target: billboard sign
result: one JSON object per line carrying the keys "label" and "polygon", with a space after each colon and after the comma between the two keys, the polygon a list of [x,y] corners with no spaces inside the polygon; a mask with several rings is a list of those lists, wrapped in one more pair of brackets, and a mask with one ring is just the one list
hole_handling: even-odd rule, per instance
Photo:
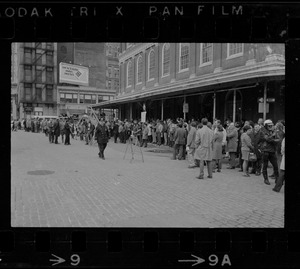
{"label": "billboard sign", "polygon": [[69,64],[61,62],[59,65],[59,82],[62,83],[67,83],[80,85],[87,86],[89,85],[89,69],[86,67],[78,65]]}

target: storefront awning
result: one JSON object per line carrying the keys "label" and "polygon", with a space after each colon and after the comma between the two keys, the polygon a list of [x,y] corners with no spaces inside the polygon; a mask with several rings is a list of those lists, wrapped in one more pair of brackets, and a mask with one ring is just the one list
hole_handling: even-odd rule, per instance
{"label": "storefront awning", "polygon": [[141,101],[151,98],[156,98],[175,95],[185,92],[186,93],[195,92],[195,88],[200,93],[209,90],[224,88],[230,84],[238,85],[242,82],[248,81],[259,82],[272,77],[275,77],[284,79],[285,73],[285,61],[279,57],[278,59],[263,62],[230,69],[197,77],[180,80],[164,85],[159,85],[153,88],[120,95],[115,99],[113,100],[101,102],[100,104],[92,105],[93,109],[100,108],[117,108],[119,104]]}

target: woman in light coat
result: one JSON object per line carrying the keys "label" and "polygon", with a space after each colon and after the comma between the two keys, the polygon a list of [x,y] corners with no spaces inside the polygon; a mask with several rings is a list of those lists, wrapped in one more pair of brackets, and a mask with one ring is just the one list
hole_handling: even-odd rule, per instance
{"label": "woman in light coat", "polygon": [[211,172],[215,172],[216,164],[218,167],[217,172],[221,172],[221,168],[222,164],[221,162],[222,156],[222,143],[224,134],[222,125],[220,125],[215,128],[217,128],[217,132],[214,134],[213,139],[213,151],[212,155],[213,163],[213,171]]}

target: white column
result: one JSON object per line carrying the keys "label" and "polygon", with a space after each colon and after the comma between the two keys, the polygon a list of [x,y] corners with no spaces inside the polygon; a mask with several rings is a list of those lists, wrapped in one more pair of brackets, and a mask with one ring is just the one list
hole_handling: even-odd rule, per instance
{"label": "white column", "polygon": [[267,103],[266,104],[267,98],[267,82],[265,82],[264,87],[264,93],[263,108],[263,119],[265,122],[266,118],[266,113],[267,109],[266,105]]}
{"label": "white column", "polygon": [[236,90],[234,90],[233,95],[233,117],[232,121],[235,122],[236,116]]}
{"label": "white column", "polygon": [[213,121],[216,117],[216,93],[214,93],[213,98]]}
{"label": "white column", "polygon": [[[186,113],[184,109],[184,120],[186,120]],[[186,102],[186,96],[184,94],[184,105]]]}
{"label": "white column", "polygon": [[163,120],[164,116],[164,100],[161,100],[161,120]]}
{"label": "white column", "polygon": [[130,116],[129,120],[132,120],[132,103],[130,103]]}

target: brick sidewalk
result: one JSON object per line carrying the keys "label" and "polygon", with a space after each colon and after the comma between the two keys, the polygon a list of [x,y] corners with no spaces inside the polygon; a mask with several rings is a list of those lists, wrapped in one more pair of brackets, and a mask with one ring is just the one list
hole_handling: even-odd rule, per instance
{"label": "brick sidewalk", "polygon": [[71,146],[50,144],[47,137],[42,134],[20,132],[12,132],[11,142],[12,146],[11,163],[12,167],[11,202],[13,227],[283,227],[284,221],[284,188],[278,193],[273,192],[274,180],[271,180],[271,186],[264,185],[262,176],[257,177],[253,175],[249,178],[245,178],[236,170],[223,169],[221,173],[213,173],[214,179],[199,180],[195,178],[199,173],[198,168],[188,170],[186,161],[171,160],[171,153],[158,153],[148,152],[149,148],[142,148],[145,162],[142,162],[140,149],[134,146],[134,160],[130,163],[131,155],[129,148],[124,161],[123,157],[127,145],[110,141],[105,152],[106,160],[98,158],[98,147],[85,145],[83,141],[71,140]]}

